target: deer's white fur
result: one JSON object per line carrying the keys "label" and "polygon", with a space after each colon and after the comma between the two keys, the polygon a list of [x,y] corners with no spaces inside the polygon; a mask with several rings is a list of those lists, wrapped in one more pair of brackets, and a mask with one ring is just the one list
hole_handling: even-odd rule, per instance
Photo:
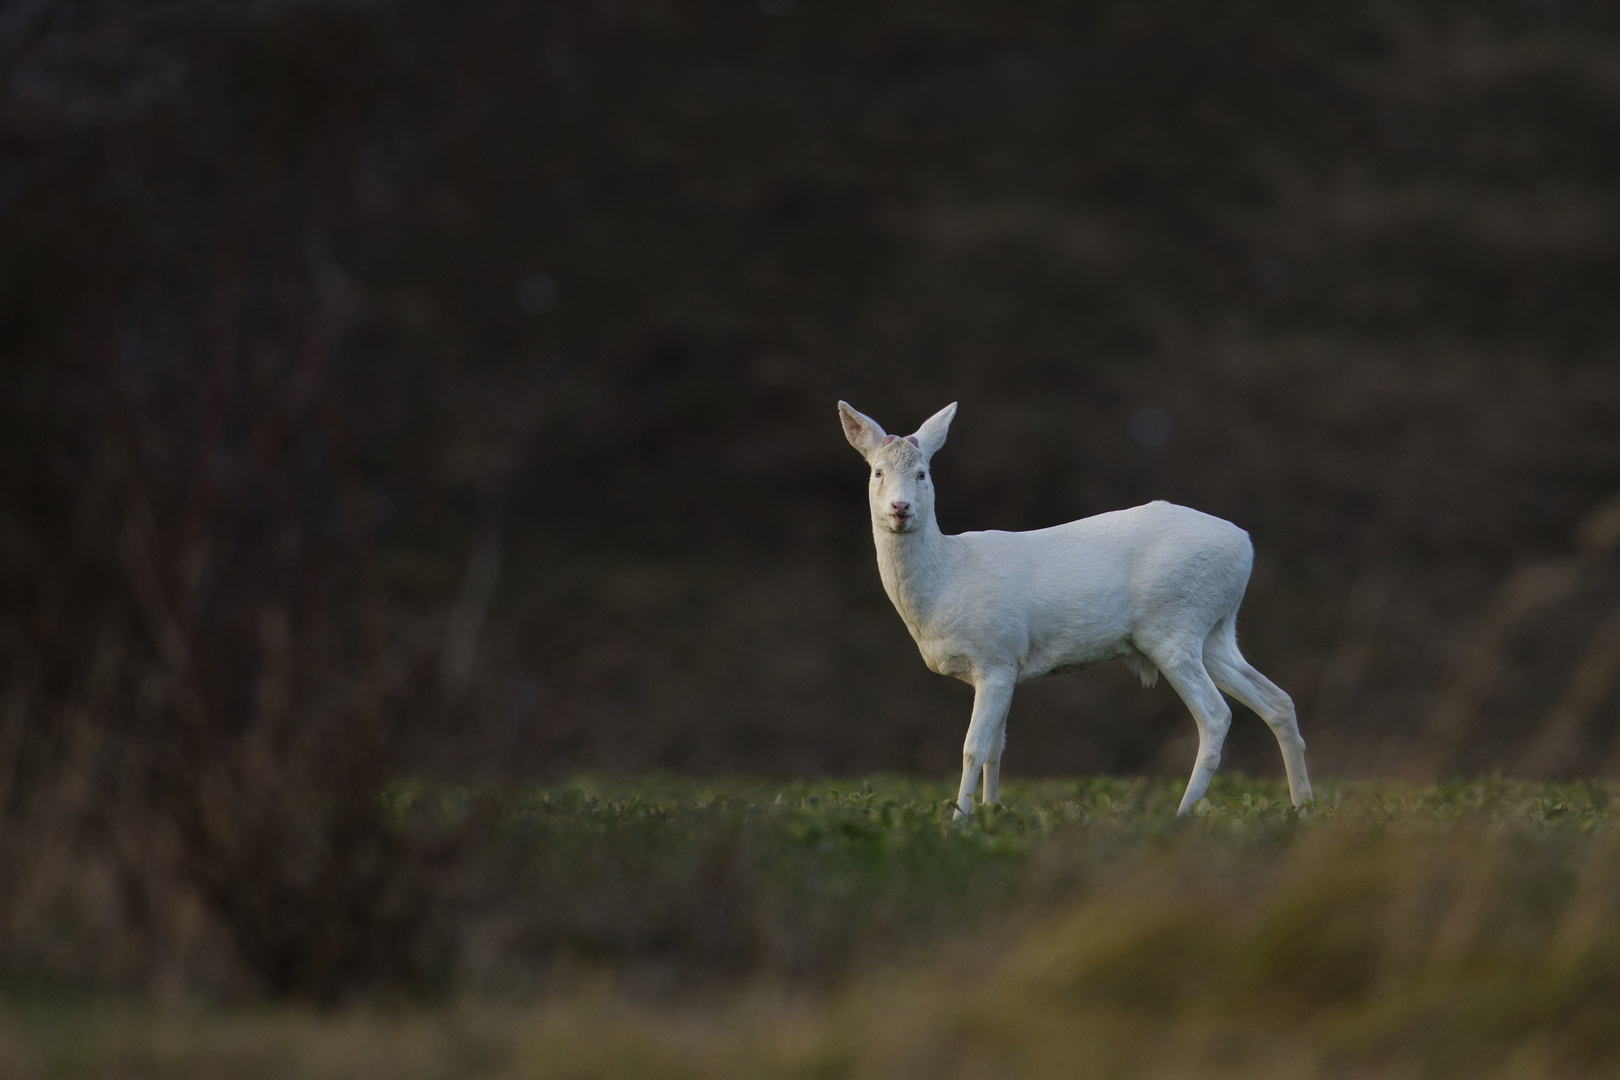
{"label": "deer's white fur", "polygon": [[982,769],[984,802],[996,802],[1007,713],[1016,683],[1120,659],[1150,686],[1161,671],[1192,713],[1199,732],[1198,757],[1178,812],[1185,814],[1208,790],[1232,716],[1221,690],[1253,709],[1271,728],[1281,747],[1294,806],[1312,799],[1301,739],[1291,698],[1246,661],[1236,643],[1236,617],[1252,569],[1253,549],[1247,533],[1225,520],[1161,501],[1028,532],[983,531],[944,536],[937,525],[929,462],[944,441],[956,404],[935,413],[914,435],[898,439],[841,400],[839,410],[846,437],[870,464],[869,503],[881,580],[930,669],[973,684],[976,698],[965,742],[956,814],[971,814],[975,783]]}

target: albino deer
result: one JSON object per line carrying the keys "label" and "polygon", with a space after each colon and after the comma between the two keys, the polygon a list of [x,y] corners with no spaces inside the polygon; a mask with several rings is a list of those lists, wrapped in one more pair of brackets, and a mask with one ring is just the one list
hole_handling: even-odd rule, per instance
{"label": "albino deer", "polygon": [[938,528],[928,463],[944,442],[957,405],[948,405],[905,439],[887,434],[873,421],[840,400],[839,410],[846,437],[870,464],[869,503],[881,580],[931,670],[973,684],[976,697],[965,742],[956,816],[972,813],[974,785],[982,769],[984,802],[996,803],[1006,718],[1016,683],[1121,659],[1150,687],[1162,672],[1192,713],[1199,732],[1198,756],[1178,812],[1184,815],[1206,794],[1232,717],[1221,690],[1253,709],[1273,731],[1282,751],[1293,805],[1301,808],[1312,796],[1292,700],[1242,657],[1236,641],[1236,617],[1252,569],[1253,549],[1247,533],[1225,520],[1161,501],[1028,532],[982,531],[946,536]]}

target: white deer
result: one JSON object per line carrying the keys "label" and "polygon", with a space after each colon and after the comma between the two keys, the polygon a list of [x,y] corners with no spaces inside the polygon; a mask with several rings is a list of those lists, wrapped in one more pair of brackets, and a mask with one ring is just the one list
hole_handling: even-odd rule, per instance
{"label": "white deer", "polygon": [[1150,687],[1162,672],[1192,713],[1199,733],[1198,756],[1178,812],[1185,815],[1207,793],[1232,716],[1221,690],[1254,710],[1272,730],[1282,751],[1293,805],[1300,808],[1312,798],[1294,706],[1290,697],[1247,662],[1236,644],[1236,617],[1252,569],[1253,551],[1247,532],[1224,520],[1161,500],[1029,532],[983,531],[944,536],[937,525],[929,462],[944,443],[957,404],[941,409],[912,435],[898,439],[841,400],[839,410],[846,437],[870,465],[869,504],[881,580],[931,670],[973,684],[976,697],[965,742],[956,816],[973,811],[973,788],[982,769],[984,803],[997,803],[1006,718],[1016,683],[1121,659]]}

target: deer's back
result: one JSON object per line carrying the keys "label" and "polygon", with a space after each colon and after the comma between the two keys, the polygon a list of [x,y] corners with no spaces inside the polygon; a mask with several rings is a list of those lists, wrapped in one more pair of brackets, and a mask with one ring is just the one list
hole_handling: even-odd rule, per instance
{"label": "deer's back", "polygon": [[1196,636],[1199,643],[1212,625],[1238,610],[1252,565],[1252,548],[1247,533],[1225,520],[1167,502],[1155,502],[1029,532],[974,532],[950,538],[958,545],[956,602],[950,605],[964,622],[978,622],[981,637],[994,637],[998,650],[1038,654],[1066,664],[1088,664],[1111,658],[1132,641]]}

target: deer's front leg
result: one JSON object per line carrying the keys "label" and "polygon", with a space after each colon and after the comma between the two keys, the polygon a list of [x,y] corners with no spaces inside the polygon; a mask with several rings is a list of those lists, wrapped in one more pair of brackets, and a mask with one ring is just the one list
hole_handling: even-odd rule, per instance
{"label": "deer's front leg", "polygon": [[[998,671],[981,675],[977,683],[974,707],[964,746],[963,771],[956,803],[955,818],[959,820],[973,811],[973,788],[983,773],[993,759],[998,765],[1004,738],[1005,724],[1016,680],[1016,673]],[[986,790],[987,797],[994,797],[994,790]]]}

